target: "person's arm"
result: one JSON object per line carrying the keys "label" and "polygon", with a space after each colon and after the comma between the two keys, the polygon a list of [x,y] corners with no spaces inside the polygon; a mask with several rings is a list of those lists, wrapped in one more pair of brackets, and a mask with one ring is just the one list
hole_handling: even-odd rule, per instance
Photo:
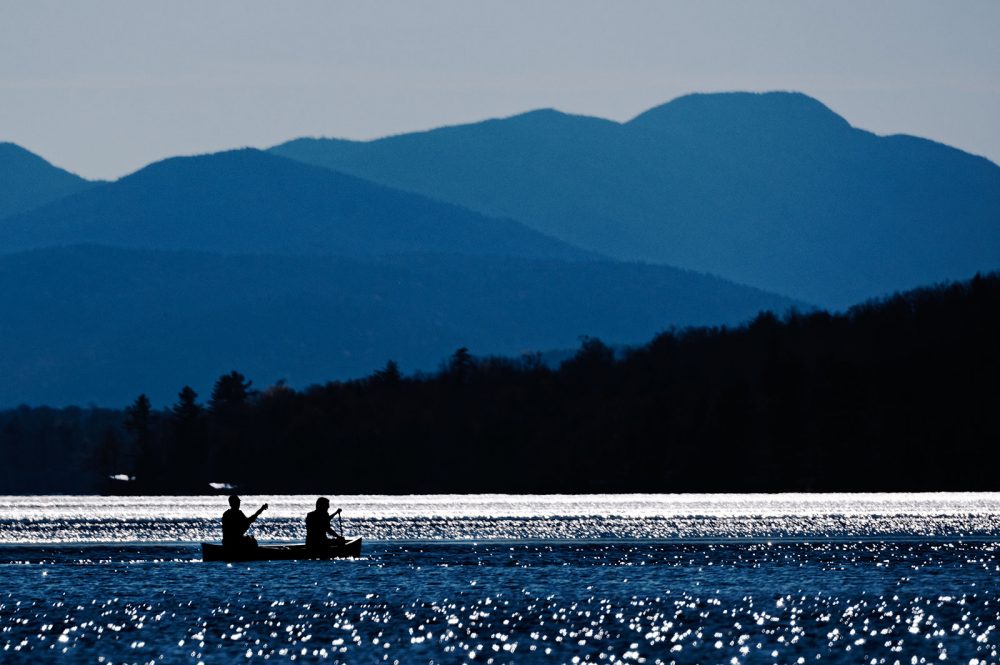
{"label": "person's arm", "polygon": [[268,509],[268,505],[269,504],[265,503],[252,515],[248,519],[248,524],[254,522],[261,513]]}

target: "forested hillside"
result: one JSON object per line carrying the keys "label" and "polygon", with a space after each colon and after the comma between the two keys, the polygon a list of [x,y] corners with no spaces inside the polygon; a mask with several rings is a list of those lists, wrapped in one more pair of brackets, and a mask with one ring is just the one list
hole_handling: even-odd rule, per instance
{"label": "forested hillside", "polygon": [[[647,344],[617,355],[597,339],[585,339],[576,355],[552,370],[533,358],[477,358],[458,348],[434,375],[402,375],[394,362],[364,379],[318,385],[299,391],[283,385],[258,386],[236,371],[221,376],[205,400],[185,388],[171,407],[155,410],[143,394],[124,412],[87,409],[22,409],[0,413],[0,447],[7,462],[0,469],[0,492],[117,491],[206,493],[209,482],[227,482],[253,493],[559,492],[998,490],[1000,483],[990,462],[1000,436],[1000,274],[862,304],[841,315],[816,312],[778,318],[768,313],[734,328],[696,328],[663,333]],[[135,475],[135,481],[117,484],[107,479],[112,474]]]}

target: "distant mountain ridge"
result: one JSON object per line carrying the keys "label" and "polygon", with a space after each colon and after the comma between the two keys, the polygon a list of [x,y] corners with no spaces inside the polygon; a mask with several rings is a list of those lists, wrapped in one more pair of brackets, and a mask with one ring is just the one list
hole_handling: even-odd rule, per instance
{"label": "distant mountain ridge", "polygon": [[295,385],[368,374],[392,357],[408,371],[433,368],[459,346],[481,353],[521,353],[573,347],[581,335],[596,335],[615,345],[639,341],[670,326],[736,324],[763,309],[781,311],[800,303],[703,274],[662,266],[614,262],[545,235],[511,219],[486,216],[458,206],[251,148],[157,162],[115,182],[102,183],[0,220],[0,308],[7,316],[0,330],[0,371],[8,378],[7,389],[0,389],[0,404],[124,404],[142,390],[160,402],[171,398],[181,381],[202,380],[201,391],[221,373],[238,366],[267,382],[283,378]]}
{"label": "distant mountain ridge", "polygon": [[510,220],[489,218],[475,212],[252,149],[245,149],[192,157],[179,157],[157,162],[115,182],[101,185],[4,220],[0,225],[0,251],[16,251],[64,245],[91,244],[136,248],[262,254],[330,254],[359,256],[431,251],[572,259],[587,259],[590,255]]}
{"label": "distant mountain ridge", "polygon": [[83,191],[98,184],[84,179],[74,174],[54,166],[42,158],[15,144],[7,142],[0,142],[0,218],[29,210],[74,193]]}
{"label": "distant mountain ridge", "polygon": [[577,345],[582,334],[620,343],[640,342],[672,326],[736,324],[764,309],[782,312],[797,303],[715,278],[665,267],[605,261],[567,261],[510,257],[419,254],[373,259],[315,256],[230,255],[81,246],[43,249],[0,255],[0,310],[6,314],[0,329],[0,368],[0,408],[28,404],[123,406],[144,391],[159,405],[166,404],[186,382],[205,393],[218,376],[237,367],[267,385],[282,378],[298,388],[332,379],[365,376],[394,358],[406,372],[433,370],[458,347],[467,346],[476,354],[518,354]]}
{"label": "distant mountain ridge", "polygon": [[624,123],[543,110],[506,118],[360,142],[331,139],[299,139],[271,148],[271,152],[465,206],[489,215],[509,217],[566,242],[619,259],[648,261],[698,270],[826,306],[841,307],[874,296],[1000,267],[1000,167],[989,161],[934,142],[907,136],[881,137],[855,128],[820,102],[800,93],[726,93],[689,95],[649,110]]}

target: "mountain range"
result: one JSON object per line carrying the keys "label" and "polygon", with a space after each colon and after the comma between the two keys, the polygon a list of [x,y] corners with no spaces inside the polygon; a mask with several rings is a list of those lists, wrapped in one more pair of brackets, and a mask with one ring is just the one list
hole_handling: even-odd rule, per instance
{"label": "mountain range", "polygon": [[1000,268],[1000,168],[984,159],[915,137],[880,137],[852,127],[822,104],[802,94],[737,94],[685,96],[623,123],[544,110],[507,118],[364,142],[304,138],[266,150],[244,149],[159,161],[111,183],[84,180],[11,143],[0,146],[0,368],[7,381],[0,391],[0,405],[93,403],[120,406],[144,391],[163,405],[187,382],[203,393],[221,373],[237,368],[264,383],[285,378],[294,385],[365,375],[395,358],[406,371],[431,370],[459,346],[480,354],[515,354],[571,348],[589,334],[616,345],[640,342],[669,327],[730,325],[766,310],[845,306],[893,291]]}
{"label": "mountain range", "polygon": [[879,136],[856,128],[816,100],[798,93],[691,94],[645,112],[625,123],[542,110],[507,118],[361,142],[332,139],[299,139],[272,148],[271,152],[464,206],[486,214],[512,218],[548,235],[613,258],[661,263],[705,272],[826,307],[842,308],[871,297],[1000,267],[1000,168],[992,162],[934,142],[910,136]]}

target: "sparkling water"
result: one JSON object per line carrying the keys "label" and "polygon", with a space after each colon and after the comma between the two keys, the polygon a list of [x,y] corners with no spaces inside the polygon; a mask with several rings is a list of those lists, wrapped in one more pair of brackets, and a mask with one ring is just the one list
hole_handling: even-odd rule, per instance
{"label": "sparkling water", "polygon": [[[249,662],[264,661],[428,663],[861,663],[998,662],[1000,645],[1000,494],[889,495],[700,495],[332,497],[332,504],[344,507],[346,532],[367,538],[361,559],[317,562],[202,563],[197,541],[217,539],[225,497],[0,497],[0,662]],[[260,540],[301,540],[304,516],[316,497],[243,497],[247,513],[266,499],[271,507],[254,528]]]}

